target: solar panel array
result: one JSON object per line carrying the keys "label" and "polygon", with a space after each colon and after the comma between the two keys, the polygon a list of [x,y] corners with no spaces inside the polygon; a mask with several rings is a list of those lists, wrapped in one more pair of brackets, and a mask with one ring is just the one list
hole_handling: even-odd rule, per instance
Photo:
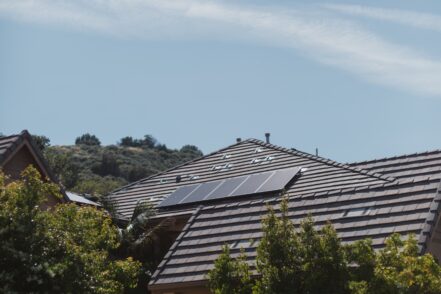
{"label": "solar panel array", "polygon": [[179,188],[157,206],[160,207],[167,207],[200,202],[226,198],[242,196],[260,193],[265,193],[279,191],[285,188],[299,172],[301,168],[295,167],[291,168],[260,173],[214,181],[183,186]]}

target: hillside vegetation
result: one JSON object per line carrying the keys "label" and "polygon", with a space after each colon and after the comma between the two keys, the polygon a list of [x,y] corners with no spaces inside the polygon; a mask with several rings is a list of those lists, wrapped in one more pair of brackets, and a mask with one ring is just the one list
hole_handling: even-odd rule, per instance
{"label": "hillside vegetation", "polygon": [[67,190],[83,194],[88,194],[99,197],[122,186],[154,174],[203,155],[197,147],[192,145],[186,145],[179,149],[170,149],[164,144],[160,144],[150,134],[141,139],[134,139],[130,137],[123,138],[115,145],[102,146],[98,138],[94,135],[86,134],[77,138],[75,145],[65,146],[50,146],[49,139],[43,136],[34,136],[34,140],[43,152],[52,170]]}

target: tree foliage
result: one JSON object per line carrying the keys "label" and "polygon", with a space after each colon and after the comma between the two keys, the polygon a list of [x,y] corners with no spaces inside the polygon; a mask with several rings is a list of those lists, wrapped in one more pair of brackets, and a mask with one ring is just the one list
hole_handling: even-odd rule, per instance
{"label": "tree foliage", "polygon": [[80,167],[72,158],[72,153],[58,153],[52,152],[52,149],[48,149],[45,153],[46,158],[52,171],[56,174],[58,179],[63,183],[66,189],[72,189],[77,183],[79,179]]}
{"label": "tree foliage", "polygon": [[48,137],[41,135],[32,135],[32,139],[37,147],[41,150],[39,151],[44,151],[46,148],[50,146],[50,140]]}
{"label": "tree foliage", "polygon": [[103,176],[109,175],[117,177],[119,177],[121,172],[120,169],[119,164],[114,153],[110,152],[104,152],[102,155],[101,161],[97,164],[93,166],[92,167],[92,171],[96,174]]}
{"label": "tree foliage", "polygon": [[213,270],[209,272],[208,276],[209,282],[209,287],[212,292],[216,294],[244,294],[251,293],[252,287],[253,286],[250,272],[248,264],[246,262],[246,256],[243,249],[237,258],[232,258],[230,254],[230,249],[228,245],[223,245],[222,252],[215,262]]}
{"label": "tree foliage", "polygon": [[365,294],[414,294],[418,293],[429,294],[441,293],[441,268],[433,256],[429,254],[420,255],[418,249],[417,242],[413,236],[402,236],[394,234],[387,238],[385,248],[377,251],[372,248],[372,242],[368,239],[359,241],[349,245],[342,245],[335,230],[329,222],[317,230],[313,223],[313,219],[309,217],[302,221],[300,227],[296,229],[289,217],[288,201],[285,197],[280,204],[280,213],[276,212],[273,207],[268,207],[268,213],[262,220],[262,226],[263,236],[258,246],[255,267],[257,274],[254,278],[252,290],[245,284],[236,283],[237,277],[248,274],[251,270],[246,264],[242,263],[243,268],[241,272],[237,272],[237,268],[231,265],[239,262],[230,256],[230,251],[225,249],[215,262],[214,267],[208,275],[210,288],[213,293],[227,293],[222,290],[227,289],[231,292],[231,285],[238,285],[233,289],[237,293],[264,293],[268,294],[289,293],[306,293],[310,294],[327,293],[338,294],[342,293]]}
{"label": "tree foliage", "polygon": [[131,221],[125,228],[120,230],[120,237],[121,243],[115,253],[122,258],[132,257],[141,263],[141,269],[138,276],[138,284],[136,288],[131,290],[130,293],[146,293],[148,283],[152,275],[168,249],[174,241],[174,238],[171,238],[164,232],[170,219],[166,218],[158,222],[153,222],[150,218],[156,215],[156,210],[150,204],[143,202],[138,202],[132,215]]}
{"label": "tree foliage", "polygon": [[281,217],[278,216],[272,207],[268,207],[268,213],[262,220],[263,237],[257,250],[256,266],[261,278],[257,282],[255,288],[255,293],[299,293],[302,281],[299,277],[301,270],[300,249],[300,241],[298,236],[295,232],[293,224],[289,218],[288,214],[288,204],[286,200],[281,203]]}
{"label": "tree foliage", "polygon": [[100,146],[101,144],[100,140],[94,135],[87,133],[76,138],[75,143],[77,145],[83,145],[96,146]]}
{"label": "tree foliage", "polygon": [[152,135],[145,135],[144,138],[140,139],[134,139],[133,137],[129,136],[123,137],[118,144],[121,146],[132,147],[140,147],[153,148],[157,146],[158,142]]}
{"label": "tree foliage", "polygon": [[0,175],[0,292],[5,293],[121,293],[125,288],[135,287],[139,264],[130,258],[122,260],[116,260],[109,254],[119,246],[117,228],[112,225],[110,217],[104,212],[92,207],[79,207],[73,204],[60,204],[50,210],[41,210],[49,194],[60,198],[58,187],[42,180],[36,168],[30,167],[23,172],[21,180],[6,184],[4,175]]}
{"label": "tree foliage", "polygon": [[179,150],[169,149],[163,144],[159,144],[156,139],[149,135],[141,139],[134,139],[131,137],[122,138],[119,145],[100,146],[96,145],[81,144],[73,146],[50,146],[45,148],[44,154],[48,160],[49,165],[66,189],[74,192],[91,194],[98,197],[105,195],[119,187],[131,182],[136,181],[201,156],[202,152],[196,147],[191,145],[186,145]]}

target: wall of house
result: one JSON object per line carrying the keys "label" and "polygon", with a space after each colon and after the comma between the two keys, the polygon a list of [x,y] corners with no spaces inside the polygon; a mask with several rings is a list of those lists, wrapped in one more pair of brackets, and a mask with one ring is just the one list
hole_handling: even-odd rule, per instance
{"label": "wall of house", "polygon": [[11,180],[15,180],[19,178],[21,173],[25,169],[30,165],[33,165],[41,173],[39,174],[44,174],[37,163],[34,157],[26,145],[23,145],[4,166],[2,169],[5,174],[9,176]]}
{"label": "wall of house", "polygon": [[[9,181],[13,181],[19,179],[22,172],[30,165],[34,166],[45,179],[47,177],[46,173],[41,169],[34,156],[25,144],[6,162],[7,163],[3,166],[2,171],[9,177]],[[48,195],[47,201],[42,205],[41,209],[47,209],[61,202],[62,200],[52,195]]]}

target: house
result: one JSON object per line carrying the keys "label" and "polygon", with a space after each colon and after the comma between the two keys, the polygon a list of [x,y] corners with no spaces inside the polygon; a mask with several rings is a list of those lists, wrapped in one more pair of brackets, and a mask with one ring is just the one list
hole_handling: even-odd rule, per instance
{"label": "house", "polygon": [[261,217],[267,213],[267,204],[277,207],[283,194],[289,196],[289,215],[296,226],[310,213],[313,217],[315,225],[319,227],[331,220],[344,244],[370,237],[375,248],[384,248],[385,238],[395,232],[405,237],[412,233],[416,235],[421,253],[429,252],[441,259],[441,228],[439,224],[441,193],[440,187],[441,173],[441,150],[349,164],[344,164],[293,149],[288,149],[254,139],[248,139],[166,171],[123,187],[107,197],[116,204],[117,212],[129,219],[138,202],[145,201],[158,207],[157,219],[174,219],[168,233],[175,238],[150,281],[149,288],[154,294],[177,293],[208,293],[206,276],[220,252],[222,245],[229,244],[233,256],[239,253],[240,247],[244,248],[252,265],[256,254],[256,249],[261,235]]}
{"label": "house", "polygon": [[[10,181],[19,179],[22,172],[30,165],[31,165],[37,169],[43,178],[58,184],[58,181],[51,171],[40,151],[33,141],[32,137],[27,130],[23,130],[20,134],[2,137],[0,137],[0,170],[6,174]],[[52,195],[48,195],[48,200],[45,204],[44,207],[51,207],[57,204],[69,200],[62,190],[63,199],[60,199]]]}
{"label": "house", "polygon": [[[23,130],[20,134],[2,137],[0,137],[0,170],[4,172],[8,177],[10,181],[16,180],[20,178],[20,174],[30,165],[34,166],[39,172],[43,178],[55,183],[58,183],[58,181],[50,169],[46,161],[42,155],[39,149],[35,144],[31,136],[27,130]],[[51,207],[59,203],[66,202],[73,202],[79,205],[90,205],[99,207],[101,205],[82,196],[71,192],[66,192],[61,188],[62,199],[49,195],[44,207]]]}

